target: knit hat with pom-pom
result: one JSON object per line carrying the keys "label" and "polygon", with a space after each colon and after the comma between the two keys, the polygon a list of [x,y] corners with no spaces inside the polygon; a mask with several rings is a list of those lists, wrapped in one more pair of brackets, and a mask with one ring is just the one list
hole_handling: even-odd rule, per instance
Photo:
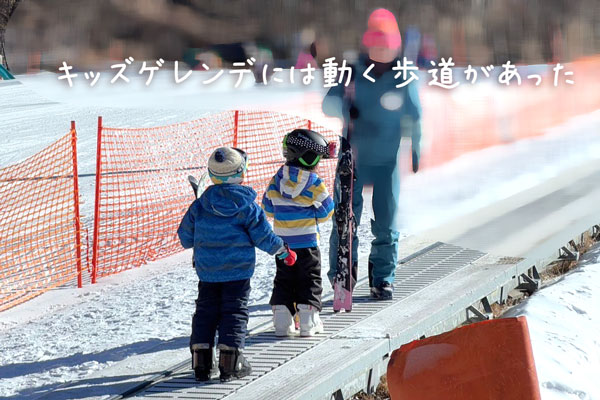
{"label": "knit hat with pom-pom", "polygon": [[229,183],[242,183],[244,178],[247,166],[247,156],[245,152],[239,149],[227,147],[219,147],[211,155],[208,162],[208,169],[209,175],[214,184]]}

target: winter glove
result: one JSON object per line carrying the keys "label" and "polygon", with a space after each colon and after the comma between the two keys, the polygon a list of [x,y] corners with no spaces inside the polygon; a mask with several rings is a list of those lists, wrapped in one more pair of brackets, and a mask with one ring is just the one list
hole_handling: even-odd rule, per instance
{"label": "winter glove", "polygon": [[412,169],[415,174],[418,171],[419,167],[419,156],[415,150],[412,150]]}
{"label": "winter glove", "polygon": [[297,259],[297,255],[294,251],[289,248],[288,244],[284,243],[284,245],[279,250],[276,255],[278,259],[283,261],[286,265],[290,266],[294,265]]}

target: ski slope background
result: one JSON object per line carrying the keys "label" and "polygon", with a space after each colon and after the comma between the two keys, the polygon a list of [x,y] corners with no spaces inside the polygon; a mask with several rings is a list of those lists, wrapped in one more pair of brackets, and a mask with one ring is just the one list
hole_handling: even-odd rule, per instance
{"label": "ski slope background", "polygon": [[[60,399],[99,398],[117,394],[129,388],[127,380],[159,372],[186,358],[188,338],[197,288],[197,277],[191,266],[191,253],[187,251],[102,280],[98,284],[80,289],[57,289],[0,314],[0,398],[51,398]],[[132,87],[67,90],[57,86],[54,75],[20,77],[24,85],[0,87],[0,103],[4,112],[0,116],[0,168],[31,156],[66,133],[73,118],[78,124],[80,174],[94,173],[96,118],[102,114],[107,125],[129,127],[153,126],[196,119],[207,113],[229,108],[263,108],[304,98],[305,92],[296,88],[279,88],[271,90],[250,85],[234,90],[225,84],[208,93],[193,87],[171,88],[164,83],[144,89],[139,81]],[[465,155],[441,167],[403,176],[401,203],[402,232],[404,236],[426,230],[539,184],[565,170],[600,158],[600,111],[576,118],[542,136]],[[600,328],[600,253],[597,249],[587,257],[586,264],[548,288],[541,291],[512,312],[527,315],[544,399],[600,399],[600,394],[592,374],[600,365],[600,344],[596,334]],[[268,303],[275,269],[271,256],[258,252],[256,273],[252,280],[251,309],[253,317],[270,315]],[[327,254],[330,223],[321,228],[321,246],[324,277],[328,266]],[[367,204],[358,235],[364,245],[371,240],[368,221],[372,214]],[[79,181],[82,186],[93,187],[93,178]],[[361,246],[361,256],[365,256],[367,246]],[[91,197],[83,207],[92,208]],[[329,284],[324,282],[325,292],[331,291]]]}

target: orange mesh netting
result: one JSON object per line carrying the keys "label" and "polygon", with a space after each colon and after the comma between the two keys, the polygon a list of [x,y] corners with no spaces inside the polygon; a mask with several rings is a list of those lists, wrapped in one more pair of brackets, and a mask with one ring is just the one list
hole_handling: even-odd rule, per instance
{"label": "orange mesh netting", "polygon": [[[99,149],[93,260],[97,274],[103,276],[118,272],[179,251],[180,246],[175,233],[181,217],[193,199],[187,180],[188,173],[199,176],[205,172],[207,158],[215,147],[223,145],[240,147],[249,154],[250,167],[246,182],[259,193],[258,202],[269,180],[283,162],[280,150],[283,135],[295,128],[311,128],[322,133],[330,140],[335,139],[342,125],[324,117],[320,109],[322,96],[307,95],[302,104],[294,108],[301,116],[293,116],[275,112],[253,111],[230,111],[186,123],[147,129],[123,129],[102,127]],[[424,87],[421,93],[423,108],[422,168],[436,166],[471,151],[539,134],[575,115],[600,107],[599,98],[587,94],[599,85],[591,74],[599,60],[592,59],[568,65],[585,85],[550,87],[550,82],[539,88],[532,85],[486,91],[467,86],[461,96],[455,96],[447,91]],[[324,160],[317,170],[331,191],[336,160]],[[400,159],[406,172],[410,169],[410,154]],[[325,128],[307,120],[308,116],[335,128]],[[569,98],[569,106],[560,100]]]}
{"label": "orange mesh netting", "polygon": [[[527,73],[522,71],[522,86],[514,82],[508,87],[481,76],[476,84],[463,83],[457,88],[449,90],[428,86],[423,79],[419,90],[422,109],[421,169],[439,166],[466,153],[531,137],[538,136],[576,116],[589,113],[600,108],[600,81],[596,72],[600,69],[600,56],[593,56],[565,64],[565,71],[572,71],[575,84],[571,86],[565,82],[566,77],[560,76],[555,87],[553,65],[548,65],[541,86],[535,86],[534,81],[526,78]],[[302,101],[289,101],[272,106],[280,110],[287,109],[315,121],[322,121],[332,126],[340,120],[325,117],[321,110],[322,93],[308,92]],[[403,145],[400,161],[404,172],[411,171],[410,144]]]}
{"label": "orange mesh netting", "polygon": [[76,162],[76,134],[75,129],[44,150],[20,163],[0,169],[0,271],[0,311],[4,310],[41,294],[55,287],[77,279],[81,282],[81,260],[79,212]]}
{"label": "orange mesh netting", "polygon": [[[282,142],[285,134],[295,129],[300,128],[312,129],[320,133],[330,141],[336,141],[340,133],[316,124],[307,119],[275,112],[255,111],[239,111],[237,122],[237,136],[234,135],[234,145],[242,149],[248,153],[250,166],[245,184],[253,187],[259,195],[259,201],[268,183],[284,161],[282,154]],[[319,175],[325,182],[331,193],[336,159],[327,159],[320,162],[317,171]]]}
{"label": "orange mesh netting", "polygon": [[[311,123],[306,119],[270,112],[231,111],[221,113],[191,122],[146,129],[125,129],[101,127],[100,133],[97,184],[96,209],[93,261],[96,273],[95,277],[113,274],[177,252],[181,250],[176,231],[182,217],[193,200],[193,193],[186,179],[189,174],[199,177],[206,172],[207,159],[216,147],[234,145],[247,151],[251,163],[246,183],[254,188],[261,196],[269,180],[283,162],[281,151],[281,144],[284,134],[295,128],[308,127]],[[335,159],[323,163],[320,170],[328,184],[332,183]],[[331,140],[336,136],[335,132],[312,125]]]}
{"label": "orange mesh netting", "polygon": [[138,266],[162,256],[169,255],[181,250],[176,235],[176,229],[183,214],[193,199],[193,195],[186,178],[190,174],[198,176],[204,172],[209,150],[231,140],[233,129],[233,112],[226,112],[191,122],[147,129],[126,129],[99,127],[93,255],[94,273],[92,281],[98,276],[105,276]]}
{"label": "orange mesh netting", "polygon": [[[297,104],[281,103],[274,108],[293,110],[300,115],[294,116],[273,112],[229,111],[186,123],[147,129],[124,129],[103,127],[99,130],[95,217],[92,259],[96,275],[109,275],[179,251],[176,229],[183,214],[193,199],[187,180],[188,173],[199,176],[205,173],[207,158],[216,147],[224,145],[241,147],[249,153],[250,167],[246,183],[258,192],[258,202],[270,178],[282,163],[281,142],[284,134],[296,128],[312,128],[334,141],[341,128],[341,121],[325,117],[321,110],[322,93],[309,93]],[[81,287],[81,248],[76,155],[76,133],[73,125],[72,132],[38,154],[21,163],[0,170],[0,311],[75,279]],[[456,96],[446,91],[423,87],[421,94],[423,109],[422,167],[436,166],[467,152],[544,133],[545,129],[555,126],[574,116],[600,109],[600,81],[595,76],[600,60],[597,56],[567,64],[567,70],[575,72],[576,85],[553,87],[550,79],[538,88],[532,84],[489,91],[465,86],[466,92]],[[336,160],[322,160],[317,171],[331,191]],[[402,154],[403,170],[410,171],[410,154]]]}
{"label": "orange mesh netting", "polygon": [[[422,167],[438,166],[468,152],[545,134],[549,129],[565,122],[570,118],[591,112],[600,108],[600,81],[597,77],[597,72],[600,67],[600,57],[591,57],[567,64],[565,70],[574,72],[574,85],[566,84],[563,76],[555,87],[553,81],[554,75],[551,64],[540,87],[525,79],[522,85],[513,84],[509,87],[495,85],[486,90],[474,85],[467,85],[451,90],[424,87],[420,94],[423,111]],[[410,162],[406,158],[403,163]]]}

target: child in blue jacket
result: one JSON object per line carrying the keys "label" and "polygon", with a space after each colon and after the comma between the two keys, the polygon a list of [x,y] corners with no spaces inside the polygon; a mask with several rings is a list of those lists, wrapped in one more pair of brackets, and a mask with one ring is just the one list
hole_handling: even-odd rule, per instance
{"label": "child in blue jacket", "polygon": [[199,280],[195,314],[192,320],[192,331],[190,342],[193,369],[197,380],[204,381],[209,380],[212,372],[216,372],[215,334],[218,330],[219,366],[221,381],[228,381],[234,378],[241,378],[251,373],[251,366],[242,354],[248,320],[248,304],[250,289],[250,279],[255,269],[255,247],[293,263],[293,255],[280,237],[274,234],[263,211],[255,202],[257,194],[252,188],[241,185],[246,172],[247,158],[246,153],[239,149],[223,147],[215,150],[208,161],[209,176],[214,184],[208,187],[198,200],[193,202],[183,218],[177,232],[183,248],[194,248],[194,261]]}

